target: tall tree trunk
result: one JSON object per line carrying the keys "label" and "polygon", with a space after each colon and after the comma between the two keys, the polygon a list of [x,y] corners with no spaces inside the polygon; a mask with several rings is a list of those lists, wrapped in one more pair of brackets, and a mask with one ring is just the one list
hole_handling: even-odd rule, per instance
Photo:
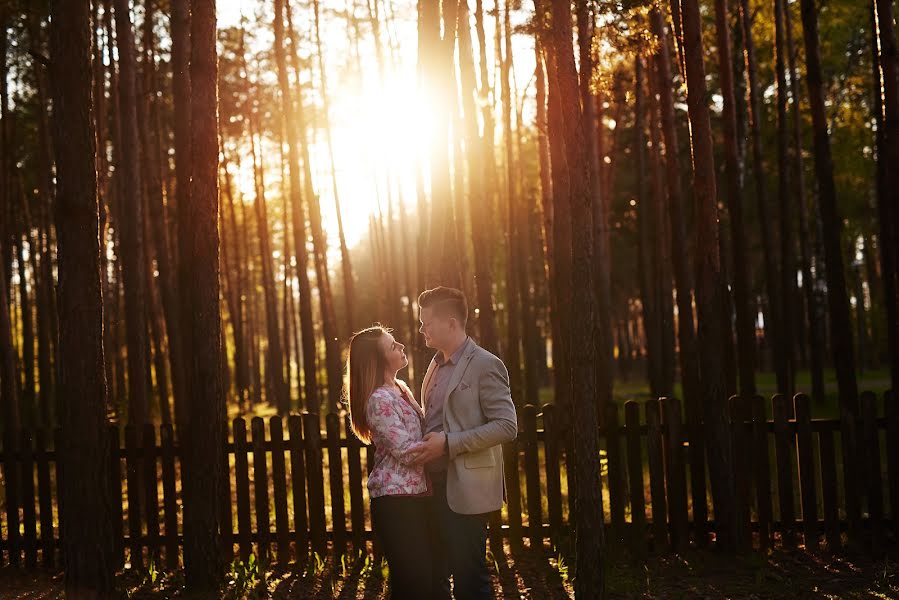
{"label": "tall tree trunk", "polygon": [[[699,382],[699,361],[693,313],[693,276],[689,266],[689,257],[685,215],[687,208],[681,178],[681,169],[678,157],[679,145],[676,127],[670,50],[662,13],[660,9],[653,7],[649,15],[651,28],[658,41],[655,63],[665,154],[671,251],[678,309],[677,328],[681,381],[685,404],[686,419],[691,439],[699,441],[689,445],[694,522],[705,523],[707,519],[707,510],[704,443],[701,434],[701,390]],[[697,530],[697,538],[704,544],[707,536],[705,531]]]}
{"label": "tall tree trunk", "polygon": [[344,289],[347,330],[347,336],[354,330],[355,309],[353,300],[354,296],[353,271],[344,231],[342,214],[340,206],[339,191],[335,161],[329,112],[329,103],[326,70],[324,66],[324,55],[322,47],[320,29],[320,4],[319,0],[313,0],[315,33],[318,62],[321,84],[322,107],[325,126],[328,149],[338,231]]}
{"label": "tall tree trunk", "polygon": [[190,106],[176,106],[175,110],[190,110],[191,148],[191,174],[188,204],[178,206],[181,230],[192,234],[179,236],[182,273],[191,275],[181,280],[182,305],[191,309],[190,319],[184,318],[184,333],[192,359],[188,371],[190,410],[186,450],[184,508],[184,556],[187,590],[191,593],[212,593],[218,590],[223,571],[222,550],[218,533],[225,457],[221,450],[225,428],[225,406],[222,376],[222,358],[219,269],[218,124],[216,30],[215,0],[192,0],[190,8],[190,73],[191,83]]}
{"label": "tall tree trunk", "polygon": [[[551,247],[550,280],[552,287],[551,295],[555,300],[558,336],[552,339],[552,355],[554,382],[554,401],[560,408],[566,422],[571,420],[572,387],[568,357],[570,351],[571,303],[566,301],[566,290],[570,289],[572,279],[571,268],[571,220],[569,214],[570,185],[564,135],[561,95],[551,92],[556,85],[556,49],[551,30],[547,29],[548,37],[539,41],[545,55],[544,59],[550,88],[548,97],[547,126],[551,167],[552,207],[548,214],[551,224]],[[535,0],[538,18],[545,22],[550,9],[548,4],[544,5],[542,0]],[[540,26],[541,30],[550,27],[549,21]]]}
{"label": "tall tree trunk", "polygon": [[[180,306],[176,289],[177,275],[168,225],[169,220],[168,213],[177,203],[168,195],[169,207],[165,206],[163,194],[163,170],[159,164],[168,162],[168,157],[161,147],[160,136],[164,134],[159,129],[160,109],[156,100],[157,76],[154,60],[154,37],[151,16],[157,0],[148,0],[145,8],[147,15],[144,25],[144,91],[149,103],[144,118],[140,119],[142,138],[146,152],[145,166],[148,183],[148,207],[147,216],[150,226],[150,235],[147,239],[155,248],[156,267],[168,342],[168,359],[172,375],[172,389],[177,422],[178,407],[186,402],[185,393],[184,357],[182,352],[180,318]],[[177,80],[183,75],[173,70],[173,80],[176,86],[181,84]],[[173,31],[179,27],[174,24],[175,17],[180,15],[172,14]]]}
{"label": "tall tree trunk", "polygon": [[750,398],[756,393],[755,376],[756,361],[755,352],[755,317],[751,308],[751,294],[749,271],[749,258],[747,254],[746,227],[743,217],[743,204],[742,181],[737,140],[736,103],[732,65],[730,33],[728,17],[729,13],[727,0],[715,0],[715,13],[720,84],[723,97],[723,121],[725,170],[727,186],[726,191],[732,247],[732,262],[733,300],[736,316],[739,387],[740,393]]}
{"label": "tall tree trunk", "polygon": [[778,196],[780,231],[781,317],[782,363],[785,374],[784,387],[778,390],[792,397],[795,388],[794,377],[793,350],[795,346],[792,322],[796,304],[796,266],[793,230],[793,205],[792,173],[789,158],[789,144],[790,132],[787,120],[786,49],[784,26],[784,0],[774,0],[775,26],[775,63],[777,99],[778,143]]}
{"label": "tall tree trunk", "polygon": [[649,98],[648,121],[651,148],[650,161],[651,185],[651,229],[653,233],[651,246],[656,307],[659,325],[660,367],[659,371],[662,395],[673,396],[675,357],[671,263],[668,253],[670,232],[666,226],[665,209],[665,191],[659,128],[658,92],[651,76],[648,79]]}
{"label": "tall tree trunk", "polygon": [[[95,133],[91,107],[91,25],[89,0],[75,2],[51,2],[50,39],[50,62],[53,103],[53,120],[57,154],[56,170],[57,192],[56,216],[59,285],[60,337],[59,389],[61,401],[62,446],[58,453],[64,475],[59,483],[63,555],[66,569],[65,586],[67,599],[107,598],[114,590],[114,570],[111,495],[101,492],[108,489],[110,447],[106,427],[106,388],[103,348],[103,305],[101,279]],[[5,299],[5,291],[0,283],[0,295]]]}
{"label": "tall tree trunk", "polygon": [[800,113],[800,95],[798,77],[796,66],[796,49],[792,32],[791,17],[789,6],[784,6],[785,31],[788,50],[790,85],[792,100],[793,174],[794,193],[798,202],[800,249],[803,290],[807,317],[807,330],[812,390],[812,398],[819,404],[824,402],[824,345],[823,334],[818,317],[820,313],[818,300],[815,289],[815,278],[811,269],[813,257],[810,239],[807,202],[805,186],[805,172],[802,148],[802,121]]}
{"label": "tall tree trunk", "polygon": [[638,54],[635,59],[634,73],[635,101],[634,115],[637,197],[638,231],[638,260],[639,282],[643,323],[646,341],[647,372],[650,384],[650,392],[653,398],[668,395],[664,387],[661,376],[662,362],[661,328],[655,290],[653,254],[654,234],[651,218],[653,211],[647,186],[649,179],[646,163],[645,119],[646,115],[643,58]]}
{"label": "tall tree trunk", "polygon": [[603,124],[597,121],[596,108],[596,96],[593,91],[592,80],[594,67],[593,46],[595,24],[593,12],[588,2],[578,2],[576,6],[576,16],[580,70],[579,75],[579,90],[586,135],[591,192],[593,197],[591,221],[593,227],[594,281],[597,309],[594,334],[597,357],[596,382],[598,420],[604,422],[605,408],[612,401],[613,385],[613,374],[611,366],[613,353],[610,312],[611,306],[610,262],[608,236],[608,212],[605,204],[610,201],[601,194],[600,158],[596,133]]}
{"label": "tall tree trunk", "polygon": [[430,189],[432,208],[430,223],[430,237],[433,250],[430,254],[433,258],[427,265],[428,277],[427,285],[435,284],[460,287],[460,276],[458,272],[458,251],[453,220],[450,174],[450,161],[448,153],[450,116],[451,112],[449,103],[455,96],[453,59],[455,47],[457,15],[457,0],[444,3],[424,2],[419,5],[421,13],[419,19],[420,51],[424,52],[423,63],[426,69],[418,74],[430,96],[429,102],[433,110],[431,144],[429,157]]}
{"label": "tall tree trunk", "polygon": [[[171,0],[171,27],[172,45],[171,54],[173,89],[173,105],[182,109],[173,111],[173,131],[175,184],[175,196],[169,198],[170,204],[174,199],[174,213],[179,214],[180,206],[190,203],[191,151],[190,111],[191,83],[189,66],[191,49],[190,28],[190,0]],[[188,356],[188,349],[182,338],[189,335],[181,326],[184,311],[190,311],[189,307],[181,305],[180,301],[174,301],[172,320],[178,324],[175,328],[178,332],[177,336],[169,339],[171,356],[174,361],[177,355]],[[175,393],[175,414],[179,441],[184,439],[189,416],[189,399],[186,395],[181,398]],[[173,268],[178,273],[177,280],[184,281],[189,275],[180,259],[180,243],[173,247]],[[179,218],[175,218],[175,228],[171,232],[173,240],[180,240],[179,231],[183,232]],[[185,371],[181,375],[183,390],[188,388],[188,375]],[[177,343],[180,347],[174,348]]]}
{"label": "tall tree trunk", "polygon": [[[300,177],[300,151],[297,132],[298,124],[295,119],[292,89],[288,81],[287,68],[284,51],[284,17],[285,4],[283,0],[276,0],[274,27],[275,43],[274,47],[281,100],[281,109],[284,116],[288,150],[290,191],[292,210],[291,214],[299,284],[300,326],[302,342],[304,406],[308,410],[318,410],[318,385],[316,379],[316,345],[314,335],[311,298],[311,287],[308,274],[309,258],[307,248],[307,234],[305,205],[303,201]],[[301,112],[302,94],[296,99]],[[294,40],[291,26],[291,39]],[[296,53],[296,43],[293,47]]]}
{"label": "tall tree trunk", "polygon": [[255,213],[257,232],[260,248],[261,270],[263,286],[267,340],[265,368],[266,390],[266,400],[277,408],[279,415],[285,416],[290,412],[289,395],[284,381],[283,358],[277,306],[277,296],[272,261],[271,235],[268,223],[268,210],[266,205],[264,172],[261,161],[257,159],[255,115],[248,115],[250,144],[254,175],[256,195],[253,202]]}
{"label": "tall tree trunk", "polygon": [[[858,396],[850,312],[841,249],[841,234],[842,224],[836,207],[836,192],[824,97],[823,80],[819,51],[817,12],[814,0],[800,0],[800,4],[806,60],[806,75],[813,130],[815,168],[820,206],[826,267],[827,294],[831,335],[831,346],[837,378],[843,438],[842,451],[846,489],[855,489],[857,457],[855,423],[859,415]],[[857,536],[860,519],[860,498],[855,494],[847,494],[847,508],[851,540]]]}
{"label": "tall tree trunk", "polygon": [[782,390],[786,389],[786,373],[783,362],[783,349],[784,345],[781,341],[781,307],[779,285],[780,278],[774,251],[775,243],[771,226],[771,219],[763,154],[761,126],[763,119],[760,111],[761,101],[758,80],[754,39],[752,33],[752,15],[749,5],[749,0],[739,0],[745,45],[746,69],[750,99],[749,104],[751,116],[751,136],[755,192],[764,258],[767,302],[767,310],[765,322],[765,339],[771,350],[777,378],[777,389]]}
{"label": "tall tree trunk", "polygon": [[516,158],[514,154],[514,136],[519,135],[513,131],[511,118],[513,98],[510,82],[512,57],[508,19],[501,16],[508,17],[509,7],[507,0],[504,9],[495,12],[497,39],[496,54],[500,69],[500,87],[502,110],[502,134],[504,145],[506,188],[504,196],[506,212],[506,218],[504,223],[506,254],[506,274],[507,342],[505,350],[511,389],[513,399],[519,402],[523,399],[523,372],[521,366],[521,353],[522,325],[516,264],[518,207],[520,190],[518,184],[519,179],[515,170]]}
{"label": "tall tree trunk", "polygon": [[485,147],[478,130],[478,117],[476,105],[477,95],[469,21],[468,0],[462,0],[459,4],[458,27],[460,78],[464,132],[467,151],[466,156],[468,164],[470,230],[472,238],[478,311],[477,322],[481,345],[492,352],[499,352],[499,348],[493,294],[493,280],[488,239],[489,224],[494,221],[486,189],[486,166]]}
{"label": "tall tree trunk", "polygon": [[138,426],[148,421],[147,357],[146,348],[147,324],[145,315],[146,275],[142,257],[143,239],[143,179],[140,166],[142,158],[138,130],[135,55],[134,39],[128,0],[115,0],[115,17],[119,64],[119,106],[121,111],[122,171],[118,176],[123,180],[125,196],[120,199],[122,209],[119,215],[121,231],[120,242],[122,254],[125,297],[125,322],[127,339],[128,389],[128,422]]}
{"label": "tall tree trunk", "polygon": [[896,246],[899,235],[899,171],[895,168],[899,161],[899,84],[897,80],[897,49],[892,2],[885,0],[874,0],[879,37],[880,77],[882,84],[883,141],[878,146],[877,160],[883,167],[883,194],[878,194],[881,240],[881,261],[887,307],[890,351],[890,369],[893,391],[899,390],[899,251]]}
{"label": "tall tree trunk", "polygon": [[717,541],[724,551],[733,550],[736,540],[735,497],[733,460],[726,406],[726,394],[724,366],[720,350],[724,341],[721,313],[724,307],[722,275],[719,255],[716,181],[705,73],[700,15],[697,0],[682,0],[684,48],[688,96],[687,101],[690,121],[696,209],[696,301],[698,312],[698,335],[704,427],[706,432],[709,470],[716,519]]}
{"label": "tall tree trunk", "polygon": [[575,453],[575,488],[576,500],[575,535],[577,577],[575,581],[575,596],[579,599],[606,597],[603,562],[605,558],[601,492],[598,456],[598,422],[594,397],[596,358],[594,339],[596,307],[593,284],[592,197],[583,117],[580,105],[578,76],[573,55],[570,7],[568,0],[552,0],[552,40],[555,47],[555,65],[550,68],[550,95],[557,95],[560,103],[569,185],[569,211],[557,213],[557,218],[569,220],[571,228],[571,280],[579,283],[571,288],[571,311],[578,316],[578,326],[571,328],[569,363],[573,393],[571,402]]}

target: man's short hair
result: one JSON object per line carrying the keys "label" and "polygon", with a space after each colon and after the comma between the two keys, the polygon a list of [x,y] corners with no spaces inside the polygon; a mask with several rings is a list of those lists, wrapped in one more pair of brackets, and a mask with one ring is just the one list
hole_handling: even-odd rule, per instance
{"label": "man's short hair", "polygon": [[465,294],[459,289],[441,286],[433,288],[426,290],[419,295],[418,300],[418,304],[420,308],[433,307],[435,311],[455,317],[464,329],[468,318],[468,303]]}

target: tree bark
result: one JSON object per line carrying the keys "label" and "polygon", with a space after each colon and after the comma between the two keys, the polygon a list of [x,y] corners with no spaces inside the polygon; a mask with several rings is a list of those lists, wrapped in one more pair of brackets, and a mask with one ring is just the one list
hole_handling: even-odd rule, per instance
{"label": "tree bark", "polygon": [[[837,210],[833,165],[824,98],[823,81],[819,51],[817,12],[814,0],[801,0],[800,4],[806,60],[806,77],[813,130],[815,171],[818,189],[826,267],[827,294],[831,335],[831,346],[837,378],[843,438],[842,451],[846,489],[855,489],[856,481],[855,467],[858,458],[854,425],[859,417],[858,394],[850,313],[841,246],[842,223]],[[857,536],[860,523],[860,498],[855,494],[848,494],[846,510],[849,523],[850,541]]]}
{"label": "tree bark", "polygon": [[190,110],[191,174],[188,203],[178,206],[179,222],[190,235],[179,235],[182,274],[191,274],[181,280],[182,306],[190,308],[190,318],[183,316],[187,355],[192,357],[188,370],[190,408],[188,434],[184,442],[186,452],[184,508],[184,556],[187,590],[191,593],[212,593],[218,590],[223,571],[223,550],[220,546],[219,530],[222,483],[226,455],[221,451],[225,429],[225,407],[222,377],[222,358],[219,267],[218,124],[216,30],[215,0],[190,0],[190,69],[191,89],[189,106],[176,106],[175,110]]}
{"label": "tree bark", "polygon": [[62,446],[59,450],[63,476],[59,483],[63,553],[66,568],[65,587],[67,599],[109,598],[114,588],[114,568],[111,496],[100,491],[108,488],[110,447],[106,427],[106,386],[103,349],[103,306],[100,266],[101,252],[96,167],[96,144],[91,103],[91,34],[90,1],[51,2],[50,41],[50,62],[53,103],[53,121],[57,152],[56,171],[57,190],[56,209],[58,272],[58,309],[60,313],[60,379]]}
{"label": "tree bark", "polygon": [[736,101],[735,97],[727,0],[715,0],[715,14],[718,54],[719,77],[723,99],[723,120],[726,190],[732,248],[733,299],[736,317],[739,387],[740,393],[749,398],[756,393],[755,376],[756,363],[755,338],[755,317],[751,308],[751,294],[749,271],[749,258],[747,254],[746,226],[743,216],[743,196],[741,183],[742,179],[737,138]]}
{"label": "tree bark", "polygon": [[899,319],[899,252],[896,248],[896,242],[899,237],[899,172],[896,167],[899,162],[899,84],[897,80],[897,49],[892,2],[885,0],[875,0],[876,16],[879,35],[880,78],[882,83],[883,141],[878,147],[877,161],[883,165],[883,194],[879,194],[882,274],[886,296],[889,332],[891,381],[893,391],[899,390]]}
{"label": "tree bark", "polygon": [[716,181],[705,73],[698,0],[682,0],[684,48],[688,96],[687,101],[690,121],[696,209],[696,301],[698,312],[698,335],[704,427],[706,432],[709,469],[716,519],[717,539],[720,547],[727,552],[733,550],[736,540],[735,497],[733,459],[726,408],[726,394],[724,366],[721,350],[724,339],[721,314],[724,304],[722,296],[723,286],[719,253]]}
{"label": "tree bark", "polygon": [[777,135],[778,157],[778,194],[780,233],[781,315],[782,365],[785,375],[784,387],[778,390],[792,397],[794,390],[794,371],[793,350],[795,346],[792,323],[796,305],[796,265],[793,228],[793,202],[792,175],[789,153],[790,131],[787,119],[786,50],[784,26],[784,0],[774,0],[775,26],[775,59],[778,131]]}
{"label": "tree bark", "polygon": [[458,28],[460,77],[464,131],[467,151],[470,208],[469,212],[473,250],[478,312],[477,321],[481,346],[496,354],[499,350],[493,294],[493,279],[487,233],[493,220],[486,190],[486,161],[490,159],[484,156],[486,149],[478,130],[478,117],[476,105],[477,90],[476,86],[467,0],[462,0],[459,5]]}
{"label": "tree bark", "polygon": [[125,319],[128,359],[128,422],[137,426],[146,423],[149,417],[147,378],[148,359],[146,350],[147,334],[147,325],[145,313],[146,289],[146,278],[143,257],[143,180],[140,166],[141,154],[138,130],[136,84],[135,51],[129,4],[128,0],[114,0],[119,64],[119,106],[121,113],[121,160],[122,172],[117,176],[121,178],[123,195],[120,199],[120,248],[122,253],[125,300]]}
{"label": "tree bark", "polygon": [[749,104],[751,116],[751,139],[756,202],[764,257],[767,310],[764,330],[766,342],[771,348],[773,361],[776,373],[778,389],[786,389],[786,373],[783,367],[782,345],[780,336],[781,326],[781,307],[779,286],[780,278],[774,251],[775,244],[772,232],[763,153],[761,125],[763,121],[757,71],[754,39],[752,33],[752,17],[748,0],[739,0],[744,33],[746,69],[750,99]]}
{"label": "tree bark", "polygon": [[[291,214],[299,284],[300,326],[302,344],[304,407],[308,410],[313,411],[318,409],[318,385],[316,379],[316,344],[314,336],[311,297],[311,287],[308,274],[309,258],[307,248],[307,234],[305,205],[303,201],[300,177],[300,150],[297,131],[298,126],[293,108],[292,89],[288,81],[287,68],[284,51],[285,38],[283,17],[285,5],[283,0],[276,0],[274,27],[275,45],[274,47],[281,101],[281,110],[284,115],[288,152],[290,191],[292,210]],[[301,94],[297,101],[301,106],[302,100]]]}
{"label": "tree bark", "polygon": [[815,288],[817,276],[813,276],[811,268],[813,256],[810,240],[807,200],[805,186],[805,170],[802,149],[802,121],[800,113],[800,95],[796,62],[796,49],[792,32],[791,17],[789,7],[784,6],[785,29],[788,51],[791,97],[792,95],[793,175],[794,190],[798,203],[801,268],[802,272],[802,284],[806,309],[808,340],[812,389],[812,398],[819,404],[824,402],[824,337],[819,319],[820,307]]}
{"label": "tree bark", "polygon": [[571,310],[578,318],[578,327],[571,327],[569,362],[573,394],[571,403],[575,454],[575,479],[576,499],[575,536],[577,577],[575,581],[575,596],[579,599],[606,597],[603,563],[605,559],[600,477],[598,457],[598,422],[594,397],[596,391],[594,329],[596,304],[592,279],[593,275],[592,202],[588,159],[582,113],[579,98],[579,83],[573,54],[570,5],[567,0],[552,0],[552,36],[555,64],[550,70],[550,94],[558,96],[569,182],[568,211],[556,213],[557,218],[568,220],[571,228],[571,280],[579,283],[571,288]]}

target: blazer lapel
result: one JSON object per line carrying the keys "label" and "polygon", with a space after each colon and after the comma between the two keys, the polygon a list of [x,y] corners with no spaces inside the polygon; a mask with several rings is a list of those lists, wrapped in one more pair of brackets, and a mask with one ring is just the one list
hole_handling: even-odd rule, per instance
{"label": "blazer lapel", "polygon": [[428,404],[427,391],[431,378],[436,367],[436,362],[435,358],[432,358],[423,380],[421,392],[422,406],[426,413]]}
{"label": "blazer lapel", "polygon": [[454,370],[447,387],[446,397],[448,400],[451,394],[461,381],[464,374],[474,355],[477,346],[472,339],[472,341],[469,348],[462,357]]}

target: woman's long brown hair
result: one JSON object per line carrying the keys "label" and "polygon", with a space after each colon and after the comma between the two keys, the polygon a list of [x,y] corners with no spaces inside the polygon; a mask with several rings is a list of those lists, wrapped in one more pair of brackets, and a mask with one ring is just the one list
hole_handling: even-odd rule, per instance
{"label": "woman's long brown hair", "polygon": [[381,337],[392,330],[378,324],[355,333],[350,340],[346,371],[345,393],[348,403],[353,433],[365,444],[371,443],[371,434],[366,415],[366,405],[369,397],[376,388],[384,383],[384,375],[387,361],[379,344]]}

